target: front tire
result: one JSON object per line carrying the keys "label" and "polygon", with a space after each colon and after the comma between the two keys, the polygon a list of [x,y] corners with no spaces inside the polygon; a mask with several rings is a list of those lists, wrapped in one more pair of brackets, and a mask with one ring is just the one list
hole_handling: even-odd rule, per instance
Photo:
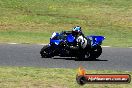
{"label": "front tire", "polygon": [[42,58],[51,58],[52,56],[51,57],[52,49],[51,51],[50,46],[47,45],[43,47],[40,52]]}

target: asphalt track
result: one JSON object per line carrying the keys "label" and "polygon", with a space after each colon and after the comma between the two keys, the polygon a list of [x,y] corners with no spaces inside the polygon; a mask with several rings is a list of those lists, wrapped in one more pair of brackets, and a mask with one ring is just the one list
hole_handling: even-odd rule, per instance
{"label": "asphalt track", "polygon": [[87,69],[94,70],[119,70],[132,71],[132,48],[110,48],[112,47],[103,48],[103,52],[101,56],[95,61],[77,61],[73,58],[62,58],[58,57],[52,58],[41,58],[39,53],[41,48],[44,46],[40,45],[36,45],[20,44],[18,44],[12,45],[8,44],[0,44],[0,66],[23,66],[36,67],[40,67],[57,68],[78,68],[80,65]]}

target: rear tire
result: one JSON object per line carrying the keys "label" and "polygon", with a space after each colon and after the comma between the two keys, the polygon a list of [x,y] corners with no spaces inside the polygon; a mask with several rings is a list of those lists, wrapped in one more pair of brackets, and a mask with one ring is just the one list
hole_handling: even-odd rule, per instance
{"label": "rear tire", "polygon": [[77,58],[76,56],[77,60],[84,61],[85,59],[85,54],[83,52],[79,52],[81,53],[78,53]]}
{"label": "rear tire", "polygon": [[40,52],[42,58],[51,58],[52,56],[51,57],[52,49],[51,51],[50,46],[47,45],[43,47]]}
{"label": "rear tire", "polygon": [[98,46],[96,47],[91,50],[89,59],[91,60],[95,60],[102,54],[102,50],[101,46]]}

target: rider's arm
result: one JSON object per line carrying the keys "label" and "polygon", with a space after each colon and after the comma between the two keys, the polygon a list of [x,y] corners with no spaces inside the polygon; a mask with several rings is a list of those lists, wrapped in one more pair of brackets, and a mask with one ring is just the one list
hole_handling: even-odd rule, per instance
{"label": "rider's arm", "polygon": [[73,32],[71,31],[63,31],[62,33],[66,34],[67,35],[71,34]]}

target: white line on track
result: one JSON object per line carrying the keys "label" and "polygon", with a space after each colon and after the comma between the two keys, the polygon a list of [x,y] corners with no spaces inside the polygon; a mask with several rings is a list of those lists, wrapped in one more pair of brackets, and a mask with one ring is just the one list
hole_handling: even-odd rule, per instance
{"label": "white line on track", "polygon": [[7,43],[10,44],[19,44],[17,43]]}
{"label": "white line on track", "polygon": [[[10,44],[14,45],[17,44],[21,44],[19,43],[7,43]],[[39,45],[48,45],[46,44],[36,44]],[[101,46],[104,47],[112,47],[110,46]],[[127,47],[130,48],[132,49],[132,47]]]}
{"label": "white line on track", "polygon": [[40,45],[48,45],[46,44],[37,44]]}
{"label": "white line on track", "polygon": [[110,46],[101,46],[104,47],[112,47]]}

